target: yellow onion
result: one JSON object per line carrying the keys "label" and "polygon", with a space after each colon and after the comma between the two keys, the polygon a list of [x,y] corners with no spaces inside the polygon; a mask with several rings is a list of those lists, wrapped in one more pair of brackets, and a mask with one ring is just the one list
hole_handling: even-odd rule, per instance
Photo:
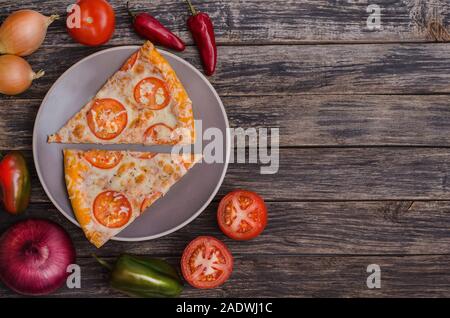
{"label": "yellow onion", "polygon": [[10,54],[22,56],[26,56],[31,54],[39,48],[44,40],[46,35],[48,26],[55,20],[60,17],[57,15],[53,15],[49,17],[43,15],[36,11],[30,10],[20,10],[9,15],[0,27],[0,54]]}
{"label": "yellow onion", "polygon": [[27,90],[31,85],[32,81],[43,76],[45,73],[44,71],[40,71],[37,73],[34,72],[28,62],[22,58],[14,55],[2,55],[0,58],[0,93],[8,95],[16,95],[21,93]]}

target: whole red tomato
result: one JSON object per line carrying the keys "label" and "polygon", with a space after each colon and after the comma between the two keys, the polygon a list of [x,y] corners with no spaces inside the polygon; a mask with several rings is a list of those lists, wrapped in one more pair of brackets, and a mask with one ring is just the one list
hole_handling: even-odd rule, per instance
{"label": "whole red tomato", "polygon": [[115,14],[113,9],[109,3],[105,0],[79,0],[68,14],[66,21],[68,32],[76,41],[82,44],[90,46],[97,46],[107,43],[113,35],[115,28]]}

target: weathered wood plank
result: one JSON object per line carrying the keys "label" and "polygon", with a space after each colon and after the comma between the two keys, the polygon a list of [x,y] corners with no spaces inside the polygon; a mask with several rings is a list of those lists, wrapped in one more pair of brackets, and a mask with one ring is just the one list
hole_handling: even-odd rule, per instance
{"label": "weathered wood plank", "polygon": [[[235,274],[223,288],[208,292],[187,288],[184,296],[260,297],[265,296],[379,297],[384,296],[450,296],[449,256],[428,254],[447,254],[450,238],[448,234],[450,201],[412,201],[417,200],[450,200],[448,180],[450,148],[359,148],[341,149],[337,148],[283,148],[280,154],[281,166],[278,175],[260,175],[258,165],[231,164],[225,183],[213,204],[193,223],[168,237],[149,242],[133,243],[110,242],[97,253],[108,257],[128,252],[166,257],[176,265],[186,243],[197,235],[206,234],[216,236],[226,241],[236,258]],[[373,146],[394,145],[448,147],[448,118],[447,96],[374,96],[384,94],[450,94],[450,44],[323,45],[293,45],[306,43],[389,42],[419,42],[430,41],[423,29],[431,18],[433,5],[445,24],[450,16],[450,4],[441,0],[379,0],[382,10],[382,30],[369,32],[365,27],[367,1],[306,0],[300,1],[243,0],[209,1],[201,2],[200,8],[211,13],[216,25],[220,59],[218,72],[211,80],[224,99],[233,126],[256,127],[263,126],[280,127],[282,146]],[[48,75],[20,97],[0,97],[0,149],[24,149],[31,164],[31,129],[39,103],[53,82],[72,64],[84,57],[103,48],[84,48],[73,42],[66,33],[60,21],[51,26],[43,48],[28,59],[35,69],[45,68]],[[270,216],[269,225],[263,235],[249,243],[235,242],[225,238],[218,229],[214,218],[218,199],[237,186],[258,191],[268,202]],[[107,275],[88,255],[96,250],[84,238],[80,229],[71,224],[49,203],[33,170],[33,202],[28,212],[18,218],[41,217],[53,219],[66,228],[75,242],[83,272],[83,290],[62,290],[55,295],[68,297],[87,296],[93,297],[120,296],[105,285]],[[136,0],[136,8],[148,8],[192,44],[185,27],[186,9],[182,1]],[[56,11],[62,14],[69,0],[53,0],[42,2],[27,0],[18,3],[0,0],[0,21],[11,11],[27,6],[48,13]],[[117,33],[108,46],[142,43],[130,28],[122,2],[111,0],[117,11]],[[382,266],[382,289],[369,291],[365,286],[367,265],[373,262]],[[196,48],[190,47],[181,56],[200,68]],[[18,219],[1,212],[0,219],[1,231]],[[0,297],[15,296],[0,286]]]}
{"label": "weathered wood plank", "polygon": [[272,175],[260,175],[260,166],[254,165],[232,164],[221,192],[237,187],[249,188],[259,192],[271,200],[365,200],[390,199],[446,199],[450,198],[448,175],[450,160],[450,149],[426,149],[396,148],[392,149],[374,148],[339,149],[333,148],[323,149],[280,149],[280,166],[278,174]]}
{"label": "weathered wood plank", "polygon": [[[299,98],[295,96],[227,97],[222,99],[228,114],[231,126],[247,128],[280,128],[280,145],[292,147],[299,146],[396,146],[450,146],[450,125],[450,110],[448,96],[419,96],[384,96],[378,95],[358,96],[336,95],[316,95]],[[34,122],[41,100],[35,99],[4,100],[0,105],[3,114],[7,115],[7,119],[0,121],[0,149],[30,149]]]}
{"label": "weathered wood plank", "polygon": [[[430,41],[431,39],[425,30],[427,23],[433,19],[433,8],[438,8],[437,18],[447,21],[450,16],[450,7],[447,1],[441,0],[414,1],[410,0],[393,1],[389,0],[379,0],[375,3],[381,8],[381,29],[371,31],[367,26],[368,6],[374,3],[368,0],[359,1],[341,0],[293,0],[289,1],[275,0],[253,0],[211,1],[196,2],[198,8],[210,14],[214,22],[218,44],[250,44],[332,42],[393,42]],[[188,12],[182,1],[155,0],[150,3],[144,0],[131,1],[137,11],[144,10],[153,14],[191,45],[192,41],[186,27]],[[65,16],[66,7],[75,1],[69,0],[52,0],[43,2],[31,0],[17,2],[1,0],[0,5],[0,22],[12,11],[24,8],[32,8],[46,14],[58,13]],[[139,39],[130,26],[130,21],[123,1],[111,0],[116,13],[116,32],[109,44],[116,45],[138,43]],[[64,21],[60,20],[51,26],[45,45],[56,45],[77,46],[65,32]]]}
{"label": "weathered wood plank", "polygon": [[[220,47],[219,52],[221,57],[216,75],[209,79],[221,96],[239,96],[327,94],[425,94],[450,93],[450,44],[390,44],[388,45],[334,45],[276,46]],[[35,70],[46,69],[47,75],[36,81],[26,93],[22,94],[19,98],[43,98],[48,90],[58,77],[73,64],[85,57],[104,48],[74,48],[53,47],[42,49],[28,59]],[[181,56],[197,67],[201,68],[197,53],[194,48],[188,48]],[[5,98],[3,100],[14,99],[18,97]]]}
{"label": "weathered wood plank", "polygon": [[[267,297],[450,297],[450,292],[450,256],[446,255],[438,256],[416,256],[402,257],[380,256],[343,257],[325,256],[285,256],[279,255],[273,258],[257,255],[235,256],[234,272],[228,282],[220,288],[211,290],[201,290],[186,286],[182,296],[187,297],[248,297],[252,298]],[[52,296],[59,297],[123,297],[123,295],[110,289],[108,285],[108,273],[90,257],[77,260],[81,268],[81,289],[74,289],[70,290],[64,287]],[[368,264],[378,264],[381,268],[381,289],[367,289],[366,280],[369,275],[366,271]],[[0,297],[16,297],[18,296],[0,286]],[[166,258],[171,263],[175,265],[180,261],[178,257]]]}
{"label": "weathered wood plank", "polygon": [[163,238],[144,242],[123,242],[111,241],[98,250],[87,241],[81,230],[70,222],[50,204],[32,204],[25,214],[19,217],[0,212],[0,233],[19,219],[34,217],[50,219],[62,225],[70,234],[75,244],[79,257],[89,257],[93,252],[103,256],[114,256],[121,252],[162,256],[179,256],[190,240],[200,235],[211,235],[224,240],[234,254],[241,255],[253,255],[257,250],[259,255],[329,255],[372,255],[389,254],[393,255],[436,254],[447,254],[450,243],[450,201],[417,202],[407,201],[381,201],[379,202],[268,202],[269,219],[268,226],[261,236],[247,243],[238,242],[225,238],[218,228],[216,220],[217,203],[212,204],[192,223],[180,230]]}
{"label": "weathered wood plank", "polygon": [[[450,149],[444,148],[311,148],[304,149],[291,148],[281,148],[279,155],[280,164],[278,173],[273,175],[261,175],[261,164],[230,164],[227,175],[219,192],[220,196],[236,188],[243,188],[252,189],[262,195],[266,200],[273,201],[347,200],[450,200]],[[33,181],[32,202],[48,201],[36,177],[33,166],[32,168]],[[25,152],[31,166],[32,161],[30,152]]]}
{"label": "weathered wood plank", "polygon": [[360,96],[334,95],[294,96],[224,97],[223,99],[232,127],[250,127],[263,128],[276,127],[280,129],[280,146],[359,146],[363,145],[378,146],[392,145],[413,146],[450,146],[449,134],[450,110],[448,96],[426,95],[398,95],[388,96],[376,95]]}

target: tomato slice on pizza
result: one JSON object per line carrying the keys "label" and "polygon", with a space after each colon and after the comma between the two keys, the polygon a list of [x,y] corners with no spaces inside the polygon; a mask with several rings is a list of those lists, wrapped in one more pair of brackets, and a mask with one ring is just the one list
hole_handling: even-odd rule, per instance
{"label": "tomato slice on pizza", "polygon": [[130,219],[132,213],[132,209],[131,204],[128,199],[123,193],[115,191],[108,190],[99,194],[95,197],[92,209],[94,216],[98,223],[108,228],[120,228],[127,224]]}
{"label": "tomato slice on pizza", "polygon": [[70,200],[76,217],[87,237],[95,246],[100,247],[130,224],[140,215],[149,208],[159,199],[164,196],[175,183],[184,176],[201,157],[200,155],[178,155],[154,153],[119,151],[93,150],[86,151],[80,150],[64,150],[64,160],[66,184]]}
{"label": "tomato slice on pizza", "polygon": [[48,141],[59,143],[131,144],[142,144],[146,145],[165,144],[171,145],[180,144],[193,144],[195,136],[194,120],[191,101],[178,77],[170,65],[154,46],[151,42],[147,41],[138,51],[134,53],[85,106],[76,114],[56,133],[49,136]]}
{"label": "tomato slice on pizza", "polygon": [[120,135],[127,125],[128,117],[126,109],[121,103],[114,99],[95,99],[91,107],[88,111],[86,117],[86,121],[91,131],[98,139],[105,140],[110,140],[115,138]]}
{"label": "tomato slice on pizza", "polygon": [[134,91],[134,99],[140,106],[144,108],[148,108],[154,110],[160,110],[168,106],[170,101],[170,94],[167,87],[165,82],[161,80],[156,77],[147,77],[142,80],[135,86]]}

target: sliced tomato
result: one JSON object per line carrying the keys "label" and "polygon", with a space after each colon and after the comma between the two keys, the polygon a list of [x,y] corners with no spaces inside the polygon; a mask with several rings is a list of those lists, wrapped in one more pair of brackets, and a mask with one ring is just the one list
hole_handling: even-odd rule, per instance
{"label": "sliced tomato", "polygon": [[139,51],[138,51],[131,55],[130,57],[121,68],[121,71],[125,71],[129,70],[133,67],[137,60]]}
{"label": "sliced tomato", "polygon": [[118,165],[121,160],[123,156],[122,153],[115,151],[95,150],[92,150],[85,152],[84,157],[89,163],[98,168],[103,169],[111,169]]}
{"label": "sliced tomato", "polygon": [[121,193],[114,191],[106,191],[99,194],[94,201],[93,206],[93,212],[96,219],[99,223],[106,227],[111,228],[119,228],[127,224],[130,219],[132,212],[132,208],[130,203],[126,196]]}
{"label": "sliced tomato", "polygon": [[156,201],[162,196],[162,193],[158,191],[156,192],[155,192],[146,197],[143,201],[140,208],[141,213],[142,213]]}
{"label": "sliced tomato", "polygon": [[217,213],[217,218],[219,226],[223,233],[229,237],[236,240],[248,240],[257,237],[263,231],[267,224],[267,208],[262,198],[257,194],[253,192],[244,190],[236,190],[226,195],[220,202]]}
{"label": "sliced tomato", "polygon": [[181,264],[182,274],[187,282],[194,287],[204,289],[216,288],[224,283],[231,275],[233,267],[233,257],[225,244],[213,237],[207,236],[200,236],[193,240],[185,249],[182,256]]}
{"label": "sliced tomato", "polygon": [[138,103],[153,110],[159,110],[165,108],[169,104],[170,100],[170,95],[165,83],[165,82],[155,77],[149,77],[142,80],[135,86],[134,93],[134,97],[137,103]]}
{"label": "sliced tomato", "polygon": [[125,128],[127,124],[128,118],[126,109],[121,103],[114,99],[98,99],[93,102],[91,109],[87,112],[87,122],[92,133],[100,139],[109,140],[116,138]]}
{"label": "sliced tomato", "polygon": [[146,130],[144,134],[144,137],[146,141],[157,144],[168,144],[172,143],[172,139],[173,129],[165,124],[161,123],[160,123],[153,125]]}

